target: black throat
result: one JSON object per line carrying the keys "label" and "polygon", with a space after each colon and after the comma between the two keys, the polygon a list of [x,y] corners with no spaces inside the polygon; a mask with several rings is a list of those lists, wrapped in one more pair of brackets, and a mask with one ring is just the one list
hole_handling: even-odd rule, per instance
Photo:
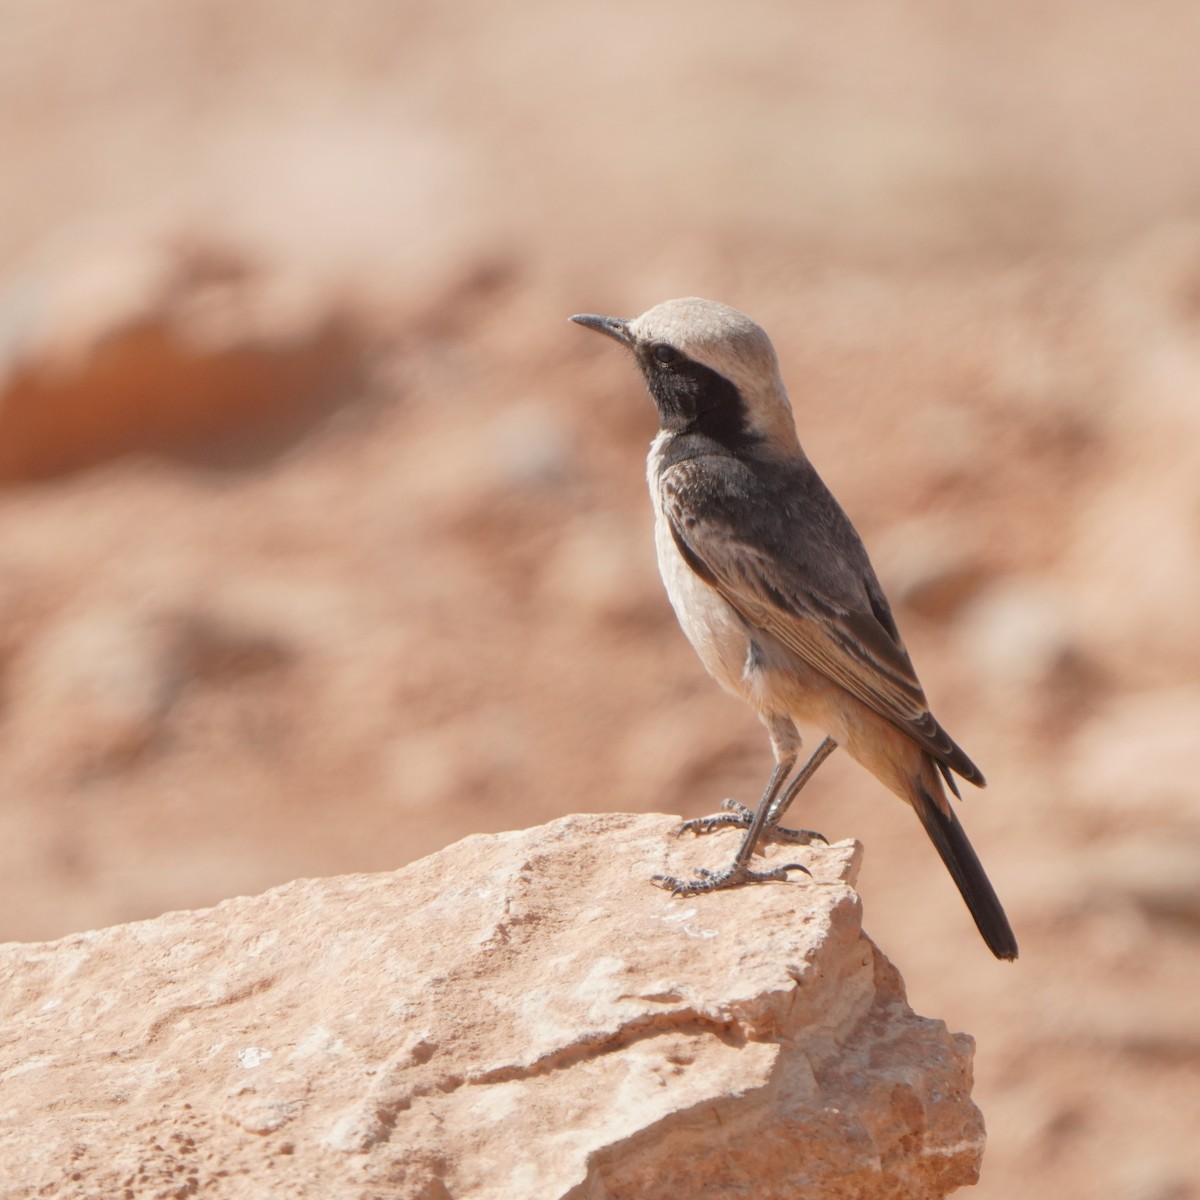
{"label": "black throat", "polygon": [[747,405],[737,388],[730,380],[708,367],[682,357],[666,366],[651,359],[643,360],[639,354],[639,361],[646,383],[658,410],[662,429],[677,435],[696,435],[732,451],[745,449],[761,441],[762,437],[751,430]]}

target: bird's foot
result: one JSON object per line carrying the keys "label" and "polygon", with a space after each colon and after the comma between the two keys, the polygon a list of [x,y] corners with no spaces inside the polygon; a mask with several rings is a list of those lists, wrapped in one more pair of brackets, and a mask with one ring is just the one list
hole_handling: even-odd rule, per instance
{"label": "bird's foot", "polygon": [[769,817],[764,832],[764,839],[786,843],[807,845],[818,842],[828,845],[828,840],[824,835],[817,831],[784,827],[772,822]]}
{"label": "bird's foot", "polygon": [[[722,812],[704,817],[691,819],[682,823],[675,832],[677,837],[689,832],[698,835],[704,835],[723,828],[748,828],[753,818],[753,810],[728,797],[721,804]],[[763,839],[795,844],[810,844],[816,841],[828,844],[827,839],[817,831],[781,827],[769,815],[763,833]]]}
{"label": "bird's foot", "polygon": [[690,896],[740,886],[747,883],[788,881],[788,871],[797,870],[811,876],[811,872],[801,864],[791,863],[767,870],[756,871],[736,863],[722,871],[712,871],[701,867],[698,871],[699,878],[687,880],[664,874],[653,875],[651,882],[677,896]]}
{"label": "bird's foot", "polygon": [[751,810],[732,799],[726,799],[721,806],[724,812],[687,820],[680,824],[675,831],[675,836],[679,837],[686,833],[705,835],[724,828],[748,828],[752,815]]}

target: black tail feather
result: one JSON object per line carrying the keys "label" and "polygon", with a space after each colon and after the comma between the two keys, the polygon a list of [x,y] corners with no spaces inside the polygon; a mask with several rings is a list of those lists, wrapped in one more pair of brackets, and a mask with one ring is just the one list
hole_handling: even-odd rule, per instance
{"label": "black tail feather", "polygon": [[950,790],[956,798],[961,800],[961,794],[956,781],[949,767],[941,761],[935,760],[935,765],[939,771]]}
{"label": "black tail feather", "polygon": [[915,806],[920,820],[957,886],[985,942],[998,959],[1013,960],[1018,956],[1017,942],[1001,904],[956,814],[951,810],[946,814],[923,789],[919,789],[920,803]]}

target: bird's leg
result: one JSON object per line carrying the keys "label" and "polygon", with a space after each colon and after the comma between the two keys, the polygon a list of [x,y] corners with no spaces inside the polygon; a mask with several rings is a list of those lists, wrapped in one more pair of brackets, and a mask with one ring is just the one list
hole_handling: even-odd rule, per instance
{"label": "bird's leg", "polygon": [[815,840],[827,843],[827,839],[816,831],[782,828],[779,823],[786,811],[823,762],[831,755],[839,744],[831,737],[826,736],[780,798],[773,806],[767,820],[768,835],[775,840],[808,844]]}
{"label": "bird's leg", "polygon": [[652,882],[676,895],[691,895],[739,885],[746,882],[787,881],[789,870],[798,870],[811,874],[802,864],[792,863],[764,871],[750,871],[748,865],[776,800],[795,762],[794,750],[790,756],[777,763],[732,864],[722,872],[701,870],[699,879],[686,880],[663,874],[652,876]]}
{"label": "bird's leg", "polygon": [[[828,842],[823,835],[815,831],[782,827],[778,824],[787,809],[818,768],[838,746],[831,737],[826,737],[770,811],[765,822],[764,839],[797,844],[810,844],[814,841]],[[725,799],[721,805],[723,812],[682,822],[677,832],[677,836],[689,831],[698,835],[729,827],[748,828],[755,813],[751,809],[732,799]]]}

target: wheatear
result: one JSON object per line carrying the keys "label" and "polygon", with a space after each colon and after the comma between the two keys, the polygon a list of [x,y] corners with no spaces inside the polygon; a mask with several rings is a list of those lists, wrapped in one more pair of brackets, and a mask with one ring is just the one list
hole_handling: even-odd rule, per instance
{"label": "wheatear", "polygon": [[[692,881],[657,875],[654,882],[676,893],[694,894],[754,881],[784,879],[801,864],[752,871],[750,861],[763,835],[806,843],[821,835],[780,829],[779,820],[807,780],[838,745],[912,806],[952,876],[989,948],[1000,959],[1015,959],[1019,950],[1004,911],[944,791],[943,780],[958,797],[952,772],[981,787],[982,773],[934,718],[859,534],[802,451],[772,342],[752,319],[720,303],[689,297],[662,303],[633,320],[586,314],[570,319],[615,339],[632,351],[657,407],[661,428],[650,449],[648,467],[659,568],[677,619],[707,670],[725,689],[749,702],[768,730],[777,764],[755,811],[727,802],[727,812],[684,825],[699,833],[730,824],[747,828],[732,865]],[[785,791],[801,745],[795,722],[808,723],[829,734]]]}

